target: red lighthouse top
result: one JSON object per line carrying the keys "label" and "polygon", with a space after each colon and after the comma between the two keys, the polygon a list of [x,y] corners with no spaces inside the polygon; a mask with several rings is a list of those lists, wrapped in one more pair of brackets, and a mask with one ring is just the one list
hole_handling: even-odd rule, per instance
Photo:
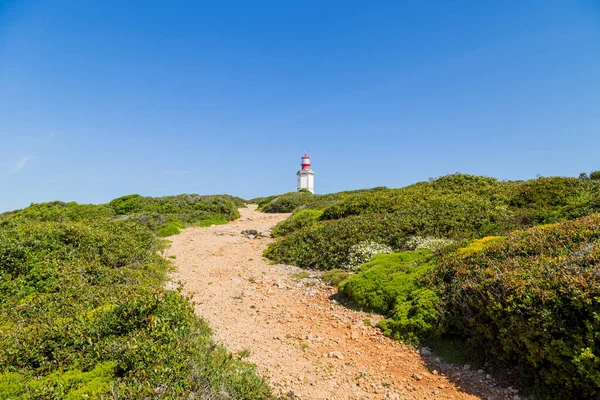
{"label": "red lighthouse top", "polygon": [[310,161],[310,157],[306,154],[302,157],[302,161],[301,166],[303,170],[309,170],[311,165]]}

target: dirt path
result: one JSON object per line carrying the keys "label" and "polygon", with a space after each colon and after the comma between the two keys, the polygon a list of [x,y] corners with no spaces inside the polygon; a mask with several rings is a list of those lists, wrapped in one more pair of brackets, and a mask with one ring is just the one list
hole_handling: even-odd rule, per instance
{"label": "dirt path", "polygon": [[257,212],[254,206],[241,210],[242,218],[227,225],[187,229],[172,238],[173,244],[166,254],[177,258],[173,260],[178,269],[173,279],[183,282],[185,292],[194,296],[197,313],[206,319],[215,332],[215,337],[232,351],[241,354],[249,353],[246,359],[258,366],[259,372],[269,379],[275,393],[305,399],[518,399],[515,391],[499,389],[484,371],[473,371],[445,365],[425,350],[424,354],[381,335],[379,330],[369,325],[369,321],[377,322],[376,316],[348,309],[329,299],[336,291],[313,278],[298,279],[299,268],[282,265],[272,265],[261,256],[270,239],[263,237],[253,238],[240,233],[245,230],[266,231],[278,222],[286,218],[288,214],[265,214]]}

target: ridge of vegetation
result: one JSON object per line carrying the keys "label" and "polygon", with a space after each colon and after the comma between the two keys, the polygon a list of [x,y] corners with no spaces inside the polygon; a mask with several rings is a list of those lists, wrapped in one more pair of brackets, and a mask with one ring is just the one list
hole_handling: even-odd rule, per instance
{"label": "ridge of vegetation", "polygon": [[[522,368],[541,398],[597,398],[600,394],[600,313],[598,272],[600,266],[600,175],[597,171],[576,178],[542,177],[533,180],[503,182],[492,178],[455,174],[397,189],[384,188],[330,195],[326,204],[317,196],[306,196],[290,217],[273,228],[274,241],[264,253],[273,261],[332,271],[336,277],[350,275],[339,283],[340,294],[357,305],[387,316],[379,325],[385,334],[407,342],[426,343],[441,337],[469,343],[486,358],[504,360]],[[353,262],[358,259],[364,264],[357,268]],[[276,197],[268,200],[266,205],[278,202]]]}
{"label": "ridge of vegetation", "polygon": [[191,224],[206,221],[226,221],[236,217],[238,203],[233,197],[186,195],[155,199],[133,195],[102,205],[82,205],[58,202],[32,205],[26,209],[0,215],[0,348],[0,399],[158,398],[265,399],[272,397],[265,381],[255,373],[254,367],[233,356],[212,341],[209,326],[195,315],[191,301],[177,291],[164,289],[170,264],[159,254],[166,244],[156,235],[168,220]]}

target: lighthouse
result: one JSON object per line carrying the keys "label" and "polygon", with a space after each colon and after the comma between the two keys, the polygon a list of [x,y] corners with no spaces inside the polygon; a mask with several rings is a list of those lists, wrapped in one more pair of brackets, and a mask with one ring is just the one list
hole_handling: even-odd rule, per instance
{"label": "lighthouse", "polygon": [[297,173],[297,190],[307,189],[314,194],[314,176],[315,174],[313,170],[311,170],[311,163],[310,158],[306,153],[302,158],[301,169]]}

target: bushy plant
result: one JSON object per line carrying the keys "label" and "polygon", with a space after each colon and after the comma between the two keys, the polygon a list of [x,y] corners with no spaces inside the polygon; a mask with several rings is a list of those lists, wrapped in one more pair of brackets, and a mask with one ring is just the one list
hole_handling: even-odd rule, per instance
{"label": "bushy plant", "polygon": [[176,196],[169,196],[157,198],[145,197],[135,194],[112,200],[109,204],[116,214],[125,216],[136,220],[145,224],[161,236],[168,236],[179,233],[179,229],[187,225],[209,226],[213,224],[225,223],[239,217],[238,208],[244,206],[243,199],[226,195],[210,195],[206,196],[185,194]]}
{"label": "bushy plant", "polygon": [[284,236],[290,233],[311,225],[318,221],[319,217],[321,216],[322,212],[321,210],[305,209],[296,212],[291,216],[287,219],[281,222],[274,226],[271,233],[273,237],[277,237]]}
{"label": "bushy plant", "polygon": [[[415,245],[406,241],[412,236],[437,238],[442,249],[447,240],[458,242],[484,237],[504,235],[514,230],[538,224],[576,218],[600,211],[600,187],[597,182],[580,180],[575,178],[541,178],[524,182],[501,182],[492,178],[460,174],[453,174],[399,189],[381,188],[336,194],[338,200],[324,209],[318,221],[305,220],[306,224],[295,224],[292,217],[281,225],[299,227],[279,232],[280,240],[270,246],[265,254],[273,260],[322,269],[339,268],[344,263],[344,254],[348,254],[350,247],[366,240],[385,244],[396,250],[411,248]],[[307,208],[316,203],[307,203],[303,206]]]}
{"label": "bushy plant", "polygon": [[430,204],[420,203],[393,213],[377,213],[358,215],[332,220],[325,220],[291,232],[276,242],[269,245],[265,255],[275,261],[290,263],[303,267],[311,267],[321,269],[341,268],[346,263],[351,247],[365,241],[372,241],[389,246],[395,250],[403,249],[409,237],[416,236],[431,236],[452,239],[468,239],[503,232],[503,226],[507,219],[505,209],[495,209],[482,199],[463,198],[453,195],[447,198],[439,198],[432,200]]}
{"label": "bushy plant", "polygon": [[314,195],[309,192],[291,192],[286,194],[274,197],[260,208],[261,211],[267,213],[290,213],[299,206],[312,202]]}
{"label": "bushy plant", "polygon": [[[81,209],[65,218],[65,207],[60,204],[51,206],[43,205],[9,215],[0,230],[0,381],[0,397],[32,399],[63,398],[103,398],[108,396],[122,398],[231,398],[250,399],[271,397],[266,382],[256,375],[253,367],[233,358],[223,349],[212,342],[208,326],[195,316],[191,302],[177,292],[162,290],[170,265],[158,254],[163,244],[148,227],[131,218],[117,220],[106,218],[79,220]],[[77,209],[72,203],[67,209]]]}
{"label": "bushy plant", "polygon": [[462,251],[442,262],[433,275],[446,310],[445,321],[452,333],[469,338],[473,344],[498,357],[514,361],[525,366],[535,378],[539,386],[553,390],[553,398],[597,398],[600,394],[600,352],[597,335],[600,330],[600,277],[597,272],[600,267],[600,214],[557,224],[541,226],[509,234],[506,239],[492,242],[475,251]]}
{"label": "bushy plant", "polygon": [[457,243],[453,240],[444,238],[429,237],[413,236],[406,241],[406,247],[410,250],[428,250],[434,253],[442,252],[444,250],[455,245]]}
{"label": "bushy plant", "polygon": [[511,199],[510,204],[518,228],[527,227],[539,224],[557,222],[567,219],[574,219],[600,211],[600,186],[597,181],[585,180],[574,178],[552,177],[542,177],[537,179],[524,182],[515,187],[515,192]]}
{"label": "bushy plant", "polygon": [[363,264],[371,260],[376,254],[383,254],[392,253],[392,249],[390,246],[372,241],[365,241],[350,247],[347,257],[347,262],[343,265],[343,269],[352,270],[356,270]]}
{"label": "bushy plant", "polygon": [[456,249],[459,254],[471,254],[475,253],[480,252],[487,246],[493,243],[500,242],[506,238],[503,236],[487,236],[480,239],[476,239],[470,242],[467,246]]}
{"label": "bushy plant", "polygon": [[96,205],[80,204],[73,202],[68,203],[59,201],[45,203],[33,204],[25,209],[0,215],[0,226],[17,225],[29,222],[45,222],[49,221],[60,222],[64,222],[98,220],[107,220],[115,217],[115,213],[113,209],[107,205]]}
{"label": "bushy plant", "polygon": [[263,212],[270,213],[294,212],[303,209],[323,209],[339,200],[353,195],[358,193],[369,192],[374,192],[387,189],[385,188],[375,188],[371,189],[366,189],[351,191],[347,191],[322,195],[315,195],[305,189],[298,192],[292,192],[281,195],[272,196],[254,199],[250,201],[258,204],[258,209]]}
{"label": "bushy plant", "polygon": [[349,277],[340,284],[339,291],[345,297],[350,299],[355,303],[369,310],[385,314],[390,317],[379,324],[385,334],[404,341],[412,342],[437,335],[439,314],[437,309],[438,305],[437,295],[432,291],[423,287],[420,281],[424,274],[432,269],[435,264],[432,254],[426,250],[418,250],[400,253],[376,255],[373,260],[361,266],[359,272]]}
{"label": "bushy plant", "polygon": [[157,234],[162,237],[166,237],[178,234],[180,233],[180,229],[183,228],[183,224],[182,224],[178,222],[168,222],[164,224],[157,230]]}
{"label": "bushy plant", "polygon": [[372,216],[357,216],[331,221],[325,221],[305,227],[290,233],[269,245],[265,252],[266,257],[281,263],[292,263],[300,267],[313,268],[324,270],[341,268],[348,263],[348,257],[351,247],[365,241],[371,241],[389,246],[393,249],[400,248],[405,240],[405,235],[402,225],[397,223],[392,215],[376,215]]}

